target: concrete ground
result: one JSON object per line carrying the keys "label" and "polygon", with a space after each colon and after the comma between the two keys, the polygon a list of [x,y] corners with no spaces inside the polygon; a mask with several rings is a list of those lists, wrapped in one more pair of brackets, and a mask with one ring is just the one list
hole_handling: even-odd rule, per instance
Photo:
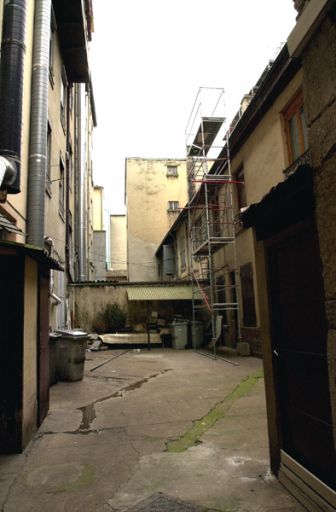
{"label": "concrete ground", "polygon": [[280,512],[303,512],[302,508],[269,472],[264,389],[261,361],[252,357],[242,358],[226,356],[228,362],[221,359],[214,360],[190,351],[166,349],[140,350],[87,352],[84,380],[77,382],[59,382],[51,388],[50,412],[33,440],[22,455],[0,456],[0,511],[5,512],[68,512],[157,511]]}

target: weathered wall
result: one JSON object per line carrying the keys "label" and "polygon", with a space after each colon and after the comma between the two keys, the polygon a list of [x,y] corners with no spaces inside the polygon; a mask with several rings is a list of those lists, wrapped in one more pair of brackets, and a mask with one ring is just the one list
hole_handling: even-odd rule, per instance
{"label": "weathered wall", "polygon": [[69,286],[70,302],[72,305],[74,327],[83,329],[84,331],[91,332],[92,330],[92,322],[97,313],[100,311],[105,304],[114,302],[118,303],[121,307],[126,308],[127,304],[127,297],[126,286],[103,285],[94,284],[96,285]]}
{"label": "weathered wall", "polygon": [[[289,102],[300,88],[302,81],[302,73],[300,69],[290,81],[279,95],[266,113],[255,127],[251,134],[238,150],[234,149],[231,164],[233,177],[240,168],[244,169],[245,188],[247,205],[259,202],[275,185],[284,180],[284,169],[289,165],[284,126],[282,120],[282,112]],[[229,273],[235,269],[237,262],[238,276],[238,291],[240,299],[241,334],[243,340],[249,343],[254,354],[261,356],[260,311],[259,288],[264,285],[256,271],[255,244],[252,229],[245,230],[236,226],[236,264],[232,245],[226,245],[214,255],[214,269],[223,269],[226,283],[229,284]],[[243,317],[241,291],[239,271],[240,267],[247,263],[251,263],[253,268],[253,278],[256,313],[256,327],[246,327],[243,323]],[[232,327],[232,314],[228,314],[228,327],[227,338],[229,343],[235,346],[237,336]],[[235,215],[238,215],[237,192],[234,187],[233,192],[233,204]],[[220,204],[224,204],[224,187],[219,197]],[[227,295],[227,301],[231,300],[229,289]]]}
{"label": "weathered wall", "polygon": [[[101,283],[87,284],[70,286],[70,299],[72,306],[74,322],[74,327],[83,329],[87,332],[92,332],[92,323],[96,315],[102,308],[105,304],[116,302],[126,311],[130,325],[133,327],[138,323],[144,323],[147,315],[147,301],[136,301],[128,302],[127,292],[128,284],[124,283],[117,284]],[[191,318],[191,301],[176,300],[178,301],[151,301],[149,304],[149,312],[156,311],[159,317],[171,322],[175,314],[179,314],[186,318]]]}
{"label": "weathered wall", "polygon": [[93,229],[97,231],[101,231],[104,229],[103,208],[103,187],[97,186],[95,186],[93,190],[92,201],[93,199]]}
{"label": "weathered wall", "polygon": [[94,266],[93,275],[93,280],[106,280],[106,231],[93,231],[93,262]]}
{"label": "weathered wall", "polygon": [[303,87],[309,133],[309,140],[313,166],[315,170],[314,186],[316,201],[316,218],[323,272],[326,312],[328,324],[328,358],[332,409],[333,411],[334,439],[336,443],[336,268],[335,264],[336,244],[336,232],[333,221],[336,217],[336,72],[336,20],[335,13],[326,18],[319,32],[313,39],[303,55]]}
{"label": "weathered wall", "polygon": [[25,259],[25,277],[24,300],[24,348],[23,352],[24,356],[23,365],[23,416],[22,431],[23,446],[25,446],[31,438],[37,427],[37,340],[37,324],[38,314],[37,310],[38,304],[37,300],[38,280],[38,264],[27,256]]}
{"label": "weathered wall", "polygon": [[[32,58],[33,46],[32,44],[33,36],[34,16],[35,2],[33,1],[27,2],[26,21],[26,53],[24,67],[23,100],[22,123],[21,158],[21,194],[7,195],[7,201],[2,206],[15,220],[19,228],[25,233],[26,231],[26,215],[27,195],[28,173],[29,140],[30,122],[30,112],[31,100],[30,96],[32,69]],[[2,31],[2,24],[3,8],[4,2],[0,1],[0,25]],[[16,241],[20,243],[26,242],[23,235],[16,235]]]}
{"label": "weathered wall", "polygon": [[[187,183],[186,164],[185,160],[181,160],[129,158],[126,162],[127,235],[127,245],[128,277],[130,282],[143,281],[152,281],[158,279],[157,266],[155,252],[160,243],[175,220],[178,212],[168,212],[168,201],[178,201],[181,208],[186,205],[187,199]],[[167,165],[176,165],[178,169],[178,176],[167,176]]]}
{"label": "weathered wall", "polygon": [[127,266],[126,262],[127,256],[127,250],[126,227],[126,215],[110,215],[110,243],[111,265],[111,270],[126,270]]}

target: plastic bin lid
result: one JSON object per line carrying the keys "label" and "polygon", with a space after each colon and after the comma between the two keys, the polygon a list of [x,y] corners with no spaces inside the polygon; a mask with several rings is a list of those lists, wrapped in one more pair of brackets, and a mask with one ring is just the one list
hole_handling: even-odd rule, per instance
{"label": "plastic bin lid", "polygon": [[74,330],[57,330],[56,332],[59,336],[76,337],[82,337],[87,336],[89,335],[85,332],[80,330],[72,329]]}

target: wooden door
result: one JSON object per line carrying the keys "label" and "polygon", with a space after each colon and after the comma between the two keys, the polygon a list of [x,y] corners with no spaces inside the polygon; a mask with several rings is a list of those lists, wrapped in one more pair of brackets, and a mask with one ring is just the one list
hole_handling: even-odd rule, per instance
{"label": "wooden door", "polygon": [[1,295],[0,318],[0,432],[0,453],[11,453],[20,452],[22,448],[23,378],[23,293],[24,275],[23,258],[13,254],[0,256],[0,283]]}
{"label": "wooden door", "polygon": [[41,273],[39,277],[39,317],[38,328],[39,330],[38,345],[38,424],[40,425],[48,412],[49,406],[49,389],[50,385],[49,368],[49,272],[45,270],[45,274]]}
{"label": "wooden door", "polygon": [[333,441],[326,347],[327,333],[324,309],[324,297],[318,246],[313,224],[308,222],[300,225],[297,230],[289,230],[276,240],[271,241],[268,251],[269,279],[272,319],[272,331],[274,362],[277,386],[276,391],[279,411],[281,446],[284,451],[330,487],[336,489],[336,474],[335,451]]}

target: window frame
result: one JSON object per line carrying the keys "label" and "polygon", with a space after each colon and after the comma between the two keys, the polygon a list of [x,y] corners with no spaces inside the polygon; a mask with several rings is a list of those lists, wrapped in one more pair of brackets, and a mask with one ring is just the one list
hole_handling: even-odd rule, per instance
{"label": "window frame", "polygon": [[59,188],[59,214],[61,217],[64,222],[65,214],[65,165],[64,160],[61,154],[60,153],[59,171],[60,169]]}
{"label": "window frame", "polygon": [[51,188],[52,179],[51,181],[51,162],[52,134],[52,130],[50,122],[48,120],[47,125],[47,151],[46,172],[46,191],[51,198],[52,193]]}
{"label": "window frame", "polygon": [[167,177],[178,177],[178,165],[168,164],[166,173]]}
{"label": "window frame", "polygon": [[176,212],[180,209],[179,202],[180,201],[175,200],[172,200],[168,201],[168,206],[167,211],[170,212]]}
{"label": "window frame", "polygon": [[[288,163],[291,164],[301,156],[308,148],[307,124],[303,125],[302,120],[305,114],[304,110],[303,93],[300,89],[292,98],[282,112],[283,119],[286,139]],[[291,121],[295,119],[299,137],[299,148],[300,154],[296,155],[294,153],[294,149],[292,138]]]}
{"label": "window frame", "polygon": [[49,78],[52,88],[54,85],[54,69],[55,51],[56,29],[57,29],[55,16],[53,6],[51,6],[50,30],[49,43]]}

